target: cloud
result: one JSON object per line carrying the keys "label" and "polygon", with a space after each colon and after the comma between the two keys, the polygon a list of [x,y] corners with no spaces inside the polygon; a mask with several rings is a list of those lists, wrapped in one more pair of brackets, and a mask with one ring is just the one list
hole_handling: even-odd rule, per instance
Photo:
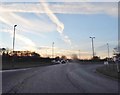
{"label": "cloud", "polygon": [[[73,54],[77,54],[78,57],[79,55],[79,51],[75,49],[67,49],[56,47],[54,47],[54,56],[57,57],[55,56],[60,56],[61,57],[63,55],[67,56],[67,58],[71,58],[72,53]],[[49,57],[47,56],[52,57],[52,47],[48,46],[42,46],[37,48],[38,52],[42,55],[41,56],[47,57]],[[80,58],[91,58],[91,53],[89,51],[85,51],[81,50],[80,53]]]}
{"label": "cloud", "polygon": [[[33,43],[32,39],[29,38],[24,36],[24,31],[25,32],[29,32],[30,34],[30,32],[34,34],[41,34],[41,32],[50,32],[55,31],[55,25],[47,20],[45,19],[48,19],[43,17],[45,16],[37,13],[35,13],[34,16],[35,14],[37,15],[35,16],[40,18],[32,19],[25,17],[25,15],[21,16],[23,15],[18,14],[19,12],[19,10],[16,14],[14,11],[8,11],[10,12],[4,11],[2,11],[7,9],[3,9],[0,13],[0,22],[5,24],[5,26],[9,26],[9,29],[2,29],[0,32],[8,32],[12,35],[11,36],[13,35],[12,30],[13,32],[13,25],[16,24],[19,26],[15,29],[17,30],[16,36],[16,40],[20,41],[21,43],[22,41],[22,44],[18,43],[16,43],[23,47],[20,48],[24,49],[22,48],[26,49],[28,48],[34,50],[35,50],[35,46],[36,46],[34,42]],[[58,27],[57,29],[62,36],[64,40],[65,38],[65,42],[67,42],[68,38],[69,37],[64,38],[64,36],[62,32],[64,28],[63,28],[64,26],[57,18],[56,16],[56,21],[58,21],[53,23],[57,23]],[[23,33],[21,33],[22,31]],[[19,48],[18,46],[17,48]]]}
{"label": "cloud", "polygon": [[46,46],[40,46],[42,47],[37,47],[38,50],[47,49],[52,49],[52,47]]}
{"label": "cloud", "polygon": [[119,2],[119,0],[45,0],[48,2]]}
{"label": "cloud", "polygon": [[[78,1],[77,0],[72,2],[71,3],[66,1],[62,3],[48,3],[50,4],[44,7],[48,7],[48,9],[46,11],[44,8],[42,4],[43,3],[24,3],[26,4],[20,3],[3,3],[0,7],[0,21],[5,23],[13,28],[14,23],[15,24],[17,24],[22,28],[18,28],[22,31],[19,32],[25,31],[23,32],[30,32],[38,34],[41,34],[41,32],[50,32],[55,31],[56,27],[55,28],[54,23],[57,27],[57,30],[60,34],[61,38],[67,43],[71,44],[71,41],[67,35],[64,35],[64,24],[56,17],[55,13],[66,14],[84,14],[88,15],[95,14],[106,14],[110,16],[117,16],[118,9],[117,8],[116,3],[80,3],[74,3]],[[41,15],[41,13],[46,13],[49,17],[52,22],[53,23],[47,22],[49,21],[39,19],[39,21],[27,18],[23,16],[18,14],[19,13],[23,13],[21,14],[28,13],[34,13],[40,17]],[[23,45],[25,46],[21,48],[25,48],[27,49],[28,47],[32,49],[32,48],[36,47],[36,45],[30,38],[26,37],[23,35],[17,34],[16,36],[17,40],[21,41]],[[66,51],[66,55],[67,53],[69,51]],[[63,54],[63,52],[59,52],[62,54]],[[12,34],[11,35],[12,37]],[[86,54],[87,56],[87,53]]]}
{"label": "cloud", "polygon": [[43,8],[45,12],[50,19],[55,25],[56,23],[57,29],[57,31],[60,33],[62,33],[64,29],[64,24],[61,22],[59,20],[56,16],[49,8],[47,3],[42,3]]}
{"label": "cloud", "polygon": [[[44,1],[42,0],[39,2],[119,2],[119,0],[48,0]],[[16,2],[16,0],[4,0],[4,2]],[[17,2],[28,2],[28,0],[24,1],[26,0],[17,0]],[[29,2],[38,2],[38,0],[29,0]]]}
{"label": "cloud", "polygon": [[22,35],[18,34],[16,34],[16,38],[23,42],[23,43],[29,47],[30,46],[35,47],[36,46],[34,42],[26,37]]}
{"label": "cloud", "polygon": [[[117,16],[118,11],[117,4],[118,3],[108,2],[82,2],[83,3],[79,2],[66,2],[62,3],[49,3],[49,5],[45,3],[24,3],[26,4],[22,3],[3,3],[1,7],[0,5],[0,11],[3,12],[3,11],[6,12],[25,12],[40,13],[52,13],[50,12],[54,13],[69,14],[106,14],[112,16]],[[43,9],[43,6],[47,7]],[[39,7],[39,11],[38,9]]]}
{"label": "cloud", "polygon": [[60,34],[62,38],[64,41],[65,42],[69,44],[70,46],[72,44],[70,39],[67,35],[61,34]]}
{"label": "cloud", "polygon": [[[22,47],[18,47],[18,48],[20,48],[20,49],[27,49],[27,50],[36,50],[35,46],[36,47],[36,44],[30,39],[28,37],[25,37],[26,36],[20,35],[19,33],[15,33],[15,38],[16,38],[16,41],[15,41],[17,44],[21,44]],[[13,38],[13,32],[12,32],[14,30],[2,29],[2,30],[0,30],[0,31],[2,31],[2,32],[8,32],[10,34],[11,38]],[[16,46],[17,47],[17,46]],[[17,48],[16,49],[17,49]]]}
{"label": "cloud", "polygon": [[71,44],[71,41],[68,36],[64,34],[63,29],[64,31],[64,24],[56,17],[55,13],[68,14],[84,14],[88,15],[93,14],[106,14],[112,16],[117,16],[117,10],[116,3],[83,3],[85,2],[81,3],[76,1],[74,2],[66,2],[66,1],[63,3],[49,3],[49,5],[43,0],[41,0],[45,3],[23,3],[2,3],[2,6],[0,6],[0,21],[6,23],[12,27],[14,26],[12,26],[14,23],[22,25],[22,31],[30,31],[28,32],[34,31],[34,33],[40,34],[40,32],[44,32],[55,31],[55,26],[47,21],[43,20],[44,21],[40,20],[39,21],[26,18],[23,17],[16,13],[22,12],[23,13],[34,13],[39,17],[41,16],[40,13],[46,13],[50,20],[57,26],[57,30],[60,34],[61,38],[65,41],[64,42]]}
{"label": "cloud", "polygon": [[48,4],[46,3],[42,3],[43,8],[45,12],[51,21],[57,26],[57,30],[60,34],[60,35],[65,42],[71,45],[71,41],[68,36],[64,35],[63,31],[64,29],[64,25],[57,17],[52,11],[51,9],[50,11]]}
{"label": "cloud", "polygon": [[[29,33],[29,34],[31,33],[39,35],[41,37],[42,37],[44,36],[40,33],[45,32],[51,32],[55,30],[55,26],[53,24],[46,21],[39,20],[39,21],[34,19],[30,19],[19,15],[19,14],[12,12],[0,12],[0,22],[4,24],[2,25],[5,26],[5,27],[3,30],[2,28],[0,32],[7,32],[11,33],[11,37],[13,34],[13,25],[16,24],[18,25],[16,29],[17,31],[16,35],[16,39],[20,41],[21,42],[22,40],[22,44],[20,45],[24,46],[23,45],[28,48],[28,47],[31,48],[29,47],[33,48],[35,44],[32,40],[32,39],[29,38],[24,36],[25,33]],[[8,29],[6,29],[6,26],[7,26]],[[21,43],[16,43],[19,44]]]}
{"label": "cloud", "polygon": [[53,24],[46,21],[38,20],[40,21],[36,20],[33,20],[26,17],[23,17],[16,13],[10,12],[0,12],[0,21],[1,21],[7,24],[12,27],[14,23],[15,24],[21,25],[18,27],[22,27],[22,31],[24,29],[29,31],[40,32],[49,32],[54,31],[55,26]]}

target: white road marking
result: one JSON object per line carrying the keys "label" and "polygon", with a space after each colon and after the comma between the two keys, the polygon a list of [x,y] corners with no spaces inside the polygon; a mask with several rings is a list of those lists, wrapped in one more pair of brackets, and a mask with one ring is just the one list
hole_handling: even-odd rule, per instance
{"label": "white road marking", "polygon": [[0,70],[0,74],[2,72],[10,72],[21,71],[28,70],[32,68],[27,68],[25,69],[19,69],[7,70]]}

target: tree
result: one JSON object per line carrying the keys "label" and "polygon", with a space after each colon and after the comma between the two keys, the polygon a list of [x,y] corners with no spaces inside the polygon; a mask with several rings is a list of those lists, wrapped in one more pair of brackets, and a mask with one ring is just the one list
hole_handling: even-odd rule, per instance
{"label": "tree", "polygon": [[72,59],[74,60],[78,60],[78,58],[77,54],[72,54]]}
{"label": "tree", "polygon": [[62,54],[61,59],[67,59],[67,58],[64,54],[63,56]]}
{"label": "tree", "polygon": [[5,54],[6,48],[0,48],[0,52],[3,54],[4,52]]}
{"label": "tree", "polygon": [[56,61],[60,59],[60,57],[58,56],[56,57],[55,58]]}
{"label": "tree", "polygon": [[95,56],[91,59],[94,60],[100,60],[100,57],[96,56]]}
{"label": "tree", "polygon": [[34,57],[40,57],[40,55],[38,53],[34,52],[33,52],[30,54]]}

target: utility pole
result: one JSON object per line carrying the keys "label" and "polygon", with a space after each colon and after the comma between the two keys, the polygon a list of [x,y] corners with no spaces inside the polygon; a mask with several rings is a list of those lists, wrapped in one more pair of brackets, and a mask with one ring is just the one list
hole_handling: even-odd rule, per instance
{"label": "utility pole", "polygon": [[13,52],[14,54],[14,50],[15,42],[15,27],[18,25],[14,25],[14,29],[13,40]]}
{"label": "utility pole", "polygon": [[[15,27],[18,25],[14,25],[14,29],[13,40],[13,59],[12,58],[13,63],[15,62],[14,59],[15,60],[14,56],[14,52],[15,40]],[[12,63],[12,67],[14,67],[14,64],[13,65]]]}
{"label": "utility pole", "polygon": [[93,57],[93,59],[95,55],[94,50],[94,44],[93,39],[96,37],[90,37],[92,40],[92,45]]}
{"label": "utility pole", "polygon": [[80,58],[80,50],[78,50],[79,56],[79,60]]}
{"label": "utility pole", "polygon": [[54,41],[52,44],[52,58],[54,58]]}
{"label": "utility pole", "polygon": [[116,57],[115,55],[115,61],[117,68],[117,72],[120,73],[119,63],[120,61],[119,54],[119,50],[116,48],[114,48],[115,52]]}
{"label": "utility pole", "polygon": [[47,48],[46,51],[46,57],[48,57],[47,52]]}
{"label": "utility pole", "polygon": [[110,56],[109,55],[109,44],[107,43],[108,55],[108,60]]}

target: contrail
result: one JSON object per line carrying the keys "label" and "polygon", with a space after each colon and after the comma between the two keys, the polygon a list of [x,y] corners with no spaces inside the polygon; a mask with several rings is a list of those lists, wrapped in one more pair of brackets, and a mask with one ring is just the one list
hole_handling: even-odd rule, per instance
{"label": "contrail", "polygon": [[42,3],[44,9],[47,15],[53,23],[57,25],[57,31],[60,33],[62,33],[64,29],[64,24],[61,22],[59,20],[55,15],[49,8],[47,4],[48,3]]}
{"label": "contrail", "polygon": [[[41,0],[43,1],[42,4],[43,7],[45,12],[51,21],[57,26],[57,30],[60,34],[60,35],[65,42],[71,44],[71,41],[68,36],[64,35],[63,31],[64,29],[64,24],[60,21],[59,20],[56,15],[52,12],[53,11],[49,9],[48,5],[45,0]],[[41,2],[41,1],[40,0],[40,2]]]}

